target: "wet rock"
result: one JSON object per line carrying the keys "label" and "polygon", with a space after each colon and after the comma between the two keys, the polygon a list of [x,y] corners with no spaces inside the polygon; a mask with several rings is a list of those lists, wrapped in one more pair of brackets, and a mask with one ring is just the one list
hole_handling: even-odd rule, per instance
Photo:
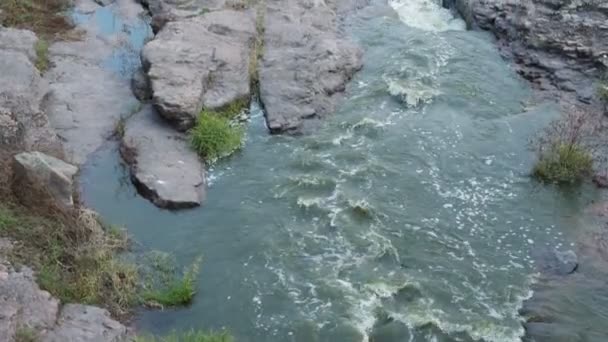
{"label": "wet rock", "polygon": [[94,0],[96,3],[102,6],[107,6],[113,3],[114,3],[115,0]]}
{"label": "wet rock", "polygon": [[143,102],[147,101],[151,99],[151,91],[148,80],[147,76],[142,69],[138,69],[134,74],[131,80],[131,88],[134,95],[138,100]]}
{"label": "wet rock", "polygon": [[597,187],[602,188],[608,188],[608,176],[606,175],[602,175],[598,174],[593,177],[593,182]]}
{"label": "wet rock", "polygon": [[45,114],[41,109],[41,104],[43,97],[47,92],[47,88],[34,64],[36,56],[34,46],[37,41],[36,36],[31,31],[4,28],[0,27],[0,79],[0,121],[2,125],[0,129],[0,144],[18,145],[27,150],[39,150],[57,156],[63,155],[61,145]]}
{"label": "wet rock", "polygon": [[575,272],[578,266],[578,259],[576,254],[573,250],[561,251],[554,249],[551,249],[537,252],[537,256],[539,268],[545,273],[551,275],[567,275]]}
{"label": "wet rock", "polygon": [[581,341],[585,339],[582,336],[576,332],[562,325],[548,322],[530,322],[525,324],[526,336],[523,340],[526,341],[545,342],[564,342]]}
{"label": "wet rock", "polygon": [[109,313],[105,310],[100,308],[90,306],[75,304],[69,304],[63,307],[55,328],[41,340],[44,342],[63,342],[67,341],[74,342],[87,342],[91,341],[110,342],[116,342],[125,341],[127,336],[127,331],[126,327],[111,318]]}
{"label": "wet rock", "polygon": [[265,15],[264,54],[260,66],[260,98],[263,104],[269,129],[275,133],[300,129],[304,120],[322,117],[334,111],[336,104],[353,74],[362,67],[362,51],[356,46],[340,36],[337,29],[337,17],[335,9],[335,2],[329,1],[322,2],[309,0],[305,1],[287,0],[266,0],[267,11]]}
{"label": "wet rock", "polygon": [[54,326],[59,307],[59,303],[57,299],[52,298],[48,292],[41,290],[35,282],[32,270],[26,267],[22,267],[20,271],[16,271],[8,264],[4,260],[0,260],[0,341],[13,341],[16,330],[20,327],[26,326],[35,330],[43,334]]}
{"label": "wet rock", "polygon": [[142,58],[150,83],[153,95],[153,101],[160,114],[180,130],[187,130],[193,126],[198,115],[203,107],[212,109],[221,107],[241,99],[250,99],[249,61],[251,44],[255,30],[253,12],[244,11],[222,10],[207,13],[203,15],[166,24],[153,40],[147,43],[142,53]]}
{"label": "wet rock", "polygon": [[57,202],[65,207],[73,207],[73,176],[77,173],[78,168],[59,159],[39,152],[24,152],[14,156],[14,169],[15,179],[13,185],[15,194],[26,204],[32,200],[28,195],[42,191],[47,191]]}
{"label": "wet rock", "polygon": [[565,1],[544,0],[516,1],[490,0],[445,0],[454,3],[456,7],[467,20],[470,26],[476,26],[495,33],[504,54],[517,64],[516,70],[536,84],[543,85],[542,89],[555,92],[568,101],[578,101],[589,103],[589,89],[594,87],[595,82],[605,69],[604,62],[608,53],[608,13],[605,2],[589,0]]}
{"label": "wet rock", "polygon": [[128,120],[121,146],[121,155],[130,166],[131,178],[141,194],[160,207],[177,209],[200,205],[203,197],[204,187],[204,166],[196,154],[188,145],[187,140],[183,134],[175,131],[157,114],[151,106],[147,106]]}

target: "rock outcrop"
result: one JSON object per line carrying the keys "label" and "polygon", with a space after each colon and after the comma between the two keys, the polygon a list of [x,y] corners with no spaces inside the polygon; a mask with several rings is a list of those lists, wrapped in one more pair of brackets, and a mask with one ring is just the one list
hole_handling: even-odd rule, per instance
{"label": "rock outcrop", "polygon": [[205,184],[204,167],[198,156],[189,146],[186,137],[182,134],[172,129],[156,112],[151,106],[147,106],[128,120],[122,137],[121,152],[124,160],[129,164],[132,180],[142,195],[148,198],[158,206],[173,209],[193,207],[199,205],[203,198]]}
{"label": "rock outcrop", "polygon": [[61,145],[45,114],[41,109],[41,103],[47,91],[47,87],[35,65],[37,57],[34,46],[38,40],[34,33],[26,30],[20,30],[0,27],[0,146],[4,145],[17,146],[26,150],[39,150],[60,157],[63,153]]}
{"label": "rock outcrop", "polygon": [[54,298],[47,292],[40,289],[36,283],[33,271],[26,267],[22,267],[18,270],[14,269],[4,258],[0,249],[0,341],[11,342],[20,342],[15,338],[19,331],[30,331],[37,337],[36,341],[47,342],[118,342],[127,340],[127,328],[111,318],[106,310],[90,306],[75,304],[69,304],[60,309],[58,300]]}
{"label": "rock outcrop", "polygon": [[40,192],[48,192],[55,202],[66,208],[72,207],[74,203],[72,195],[74,191],[73,180],[74,175],[78,172],[78,168],[59,159],[36,151],[37,152],[25,152],[18,154],[14,157],[14,183],[13,181],[14,192],[21,200],[24,204],[35,205],[29,201],[40,201]]}
{"label": "rock outcrop", "polygon": [[299,130],[304,120],[322,117],[336,110],[336,104],[353,74],[362,67],[362,50],[339,35],[336,1],[290,0],[267,0],[266,5],[264,32],[264,49],[263,58],[260,64],[260,99],[264,108],[269,129],[274,133]]}
{"label": "rock outcrop", "polygon": [[167,23],[154,39],[146,45],[142,53],[142,60],[149,79],[152,92],[153,102],[161,115],[178,129],[182,131],[192,128],[202,108],[217,109],[238,100],[250,98],[250,86],[249,65],[250,51],[255,32],[254,14],[250,11],[220,10],[194,17]]}
{"label": "rock outcrop", "polygon": [[493,32],[498,39],[502,52],[516,63],[516,70],[525,78],[537,85],[539,89],[552,91],[557,90],[562,98],[567,97],[586,103],[592,103],[596,90],[596,81],[608,68],[608,2],[593,0],[558,1],[554,0],[447,0],[448,3],[453,3],[470,25]]}

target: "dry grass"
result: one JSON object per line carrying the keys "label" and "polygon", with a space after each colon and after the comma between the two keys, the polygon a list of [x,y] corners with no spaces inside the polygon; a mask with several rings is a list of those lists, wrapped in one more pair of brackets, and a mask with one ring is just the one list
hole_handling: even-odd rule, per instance
{"label": "dry grass", "polygon": [[0,10],[2,10],[2,23],[6,26],[32,30],[40,37],[48,39],[52,39],[70,30],[73,26],[69,19],[64,15],[71,3],[69,0],[2,0],[0,3]]}

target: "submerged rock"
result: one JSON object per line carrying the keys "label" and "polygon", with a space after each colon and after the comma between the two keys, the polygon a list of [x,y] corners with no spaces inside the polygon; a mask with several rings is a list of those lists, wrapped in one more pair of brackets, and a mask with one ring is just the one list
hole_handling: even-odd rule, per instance
{"label": "submerged rock", "polygon": [[255,27],[253,13],[248,11],[221,10],[207,13],[203,15],[166,24],[153,40],[146,44],[142,53],[142,59],[151,85],[153,102],[161,115],[180,130],[186,130],[194,126],[195,121],[203,107],[213,109],[222,107],[238,100],[250,98],[250,85],[249,68],[250,48],[255,32]]}
{"label": "submerged rock", "polygon": [[362,67],[362,52],[357,46],[339,36],[335,1],[322,2],[309,0],[304,1],[288,0],[268,0],[266,4],[263,59],[260,64],[260,99],[263,104],[269,129],[274,133],[298,130],[306,119],[322,117],[334,111],[338,100],[355,72]]}
{"label": "submerged rock", "polygon": [[561,251],[554,249],[547,249],[537,253],[538,265],[541,271],[549,275],[567,275],[575,272],[578,266],[578,258],[575,252],[571,250]]}
{"label": "submerged rock", "polygon": [[37,198],[41,191],[49,193],[59,204],[65,207],[73,207],[73,194],[74,190],[73,183],[73,177],[77,173],[78,168],[61,160],[51,156],[46,155],[40,152],[24,152],[15,156],[14,170],[15,178],[13,185],[15,194],[26,204],[34,204],[41,198]]}
{"label": "submerged rock", "polygon": [[122,140],[121,151],[123,158],[130,166],[131,178],[141,194],[160,207],[177,209],[192,207],[200,205],[203,198],[205,181],[203,164],[196,153],[188,146],[188,142],[184,134],[174,131],[155,111],[151,106],[147,106],[127,121]]}

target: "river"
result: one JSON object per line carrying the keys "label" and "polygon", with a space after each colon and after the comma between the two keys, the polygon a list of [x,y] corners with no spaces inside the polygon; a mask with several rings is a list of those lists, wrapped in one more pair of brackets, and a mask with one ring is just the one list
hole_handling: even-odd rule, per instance
{"label": "river", "polygon": [[160,210],[136,194],[112,144],[97,153],[84,168],[81,177],[84,200],[110,222],[124,225],[143,248],[172,252],[183,266],[202,254],[204,259],[199,279],[198,294],[192,306],[173,310],[141,312],[137,324],[140,329],[156,333],[193,328],[228,329],[242,342],[361,342],[372,336],[375,342],[420,341],[519,341],[524,332],[518,312],[537,278],[532,252],[539,248],[571,249],[575,240],[573,218],[595,194],[591,191],[571,196],[555,188],[538,185],[528,175],[534,157],[527,144],[531,136],[556,116],[556,105],[534,102],[531,89],[501,58],[489,34],[466,30],[463,22],[431,0],[390,0],[388,4],[377,0],[344,23],[345,29],[365,50],[365,67],[349,85],[348,94],[338,112],[323,120],[316,131],[302,136],[269,136],[261,110],[253,105],[244,149],[217,164],[209,172],[210,184],[206,202],[201,208],[175,212]]}

